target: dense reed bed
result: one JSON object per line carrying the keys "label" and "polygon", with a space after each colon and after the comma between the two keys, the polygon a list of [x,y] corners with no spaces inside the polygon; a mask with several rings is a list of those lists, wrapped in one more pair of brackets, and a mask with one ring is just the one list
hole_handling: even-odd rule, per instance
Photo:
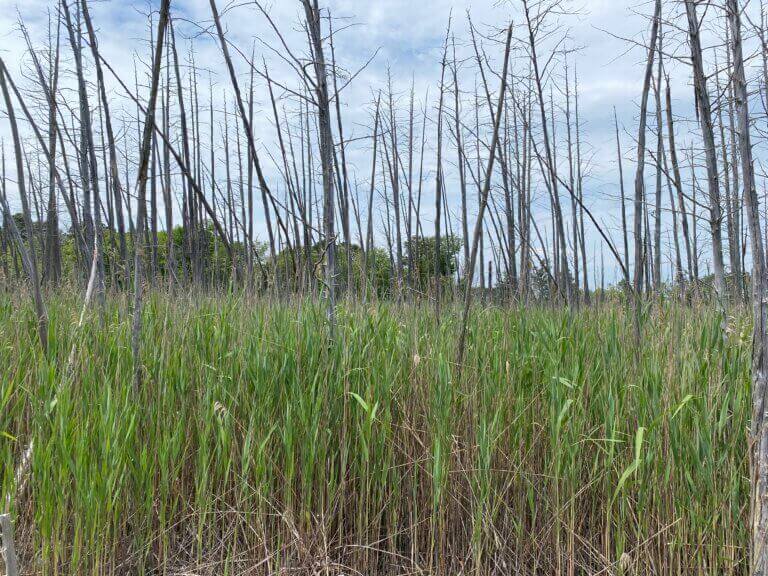
{"label": "dense reed bed", "polygon": [[[13,470],[30,438],[36,439],[29,484],[13,503],[23,567],[34,574],[540,574],[746,574],[749,488],[746,436],[750,410],[748,315],[734,314],[722,330],[722,317],[711,310],[661,304],[645,314],[641,346],[636,346],[631,318],[619,305],[572,312],[547,309],[476,308],[470,327],[465,364],[459,380],[454,364],[458,317],[448,309],[438,326],[430,307],[341,305],[335,341],[328,341],[322,306],[308,302],[273,303],[234,296],[170,296],[154,293],[145,305],[143,333],[144,383],[133,390],[129,308],[118,295],[87,315],[82,331],[75,331],[80,305],[75,297],[61,294],[50,298],[51,359],[44,359],[36,342],[34,311],[18,296],[0,296],[0,476],[3,492],[14,490]],[[78,350],[69,376],[64,370],[74,341]]]}

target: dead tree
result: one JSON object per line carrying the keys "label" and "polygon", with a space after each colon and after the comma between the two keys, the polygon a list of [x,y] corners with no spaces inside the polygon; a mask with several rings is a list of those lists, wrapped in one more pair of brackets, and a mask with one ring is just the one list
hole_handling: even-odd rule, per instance
{"label": "dead tree", "polygon": [[115,211],[121,263],[127,281],[128,268],[127,263],[127,249],[125,237],[125,230],[122,200],[122,189],[120,181],[114,133],[110,109],[105,86],[103,71],[99,54],[97,39],[90,16],[86,0],[81,0],[83,18],[85,23],[94,60],[100,99],[103,108],[109,154],[109,176],[112,187],[112,191]]}
{"label": "dead tree", "polygon": [[169,19],[170,0],[162,0],[154,55],[151,73],[150,93],[145,118],[140,151],[137,184],[138,213],[137,222],[137,230],[134,236],[135,251],[134,258],[134,286],[132,332],[132,348],[134,364],[134,392],[138,394],[140,389],[142,372],[140,355],[143,277],[144,241],[142,232],[146,219],[146,189],[152,139],[155,123],[155,110],[162,60],[164,38]]}
{"label": "dead tree", "polygon": [[452,74],[454,91],[454,136],[456,143],[460,193],[461,195],[461,216],[464,256],[465,266],[469,259],[470,247],[469,242],[468,219],[465,167],[465,159],[461,133],[459,85],[457,70],[458,66],[456,57],[455,38],[452,37],[453,58],[452,69]]}
{"label": "dead tree", "polygon": [[581,129],[579,109],[579,93],[578,76],[574,70],[574,78],[575,90],[574,90],[576,145],[576,159],[577,181],[576,199],[579,206],[579,241],[582,263],[583,287],[585,303],[589,305],[591,300],[587,266],[587,257],[585,236],[584,219],[585,210],[584,205],[583,183],[584,177],[582,167],[581,138]]}
{"label": "dead tree", "polygon": [[323,219],[325,239],[325,256],[326,262],[325,277],[327,304],[327,316],[332,336],[335,330],[335,321],[336,273],[335,269],[336,251],[336,242],[334,220],[333,144],[330,107],[325,58],[322,43],[320,12],[317,0],[301,0],[304,6],[305,16],[311,43],[315,75],[314,87],[318,117],[323,188]]}
{"label": "dead tree", "polygon": [[675,187],[681,220],[681,225],[685,247],[688,277],[693,279],[692,260],[693,260],[691,242],[688,223],[688,218],[686,213],[684,193],[683,191],[681,174],[675,142],[675,134],[669,78],[667,76],[666,81],[665,95],[668,136],[669,158],[672,166],[673,182]]}
{"label": "dead tree", "polygon": [[[61,278],[61,251],[56,192],[55,171],[53,166],[49,165],[49,182],[47,216],[47,239],[45,245],[45,278],[54,284]],[[49,47],[49,81],[55,94],[58,87],[60,52],[60,27],[61,19],[56,17],[56,45],[55,54],[51,56]],[[48,125],[49,135],[49,146],[55,159],[55,149],[57,130],[57,107],[49,105]]]}
{"label": "dead tree", "polygon": [[472,283],[477,259],[479,242],[483,231],[483,218],[487,206],[499,137],[499,133],[505,95],[512,33],[512,26],[510,25],[507,30],[503,66],[496,110],[493,119],[493,134],[489,149],[489,154],[481,196],[478,214],[474,229],[470,258],[465,275],[465,289],[462,322],[457,354],[457,365],[460,371],[464,355],[468,317],[471,305],[472,295]]}
{"label": "dead tree", "polygon": [[664,147],[662,121],[661,86],[663,67],[663,34],[661,24],[659,24],[659,31],[657,45],[658,60],[656,81],[654,83],[654,90],[656,110],[657,151],[656,158],[656,181],[654,213],[653,288],[657,295],[661,289],[661,268],[662,264],[661,249],[661,226],[662,172],[661,159],[664,153]]}
{"label": "dead tree", "polygon": [[696,11],[696,4],[694,0],[685,0],[685,4],[688,26],[688,32],[693,70],[695,97],[703,140],[705,156],[709,197],[710,228],[712,239],[712,249],[714,284],[717,300],[722,299],[725,295],[725,276],[723,259],[722,236],[722,215],[718,177],[717,154],[715,146],[714,131],[710,101],[703,64],[703,59],[700,38],[700,24]]}
{"label": "dead tree", "polygon": [[[101,209],[100,188],[95,144],[93,138],[93,129],[82,58],[82,51],[78,19],[78,30],[75,29],[66,0],[62,0],[61,4],[64,14],[72,51],[74,55],[78,89],[81,140],[80,147],[80,165],[81,179],[83,186],[83,207],[85,218],[86,241],[91,252],[95,254],[96,236],[101,237]],[[98,264],[97,291],[98,298],[103,298],[104,284],[103,261],[99,256]],[[92,196],[93,207],[90,206]]]}
{"label": "dead tree", "polygon": [[[550,137],[550,132],[547,123],[542,82],[542,72],[539,64],[536,47],[536,32],[540,27],[531,14],[530,7],[528,0],[523,0],[523,4],[527,26],[530,55],[533,71],[533,76],[541,119],[541,127],[543,136],[545,169],[547,186],[552,202],[554,222],[555,244],[559,249],[556,262],[559,273],[555,275],[558,279],[559,284],[565,286],[566,301],[569,305],[573,304],[573,299],[567,255],[565,248],[566,244],[563,218],[560,200],[556,162]],[[538,15],[538,19],[545,17],[547,13],[545,12]]]}
{"label": "dead tree", "polygon": [[[37,257],[32,246],[28,249],[24,244],[21,234],[12,216],[8,205],[5,181],[5,159],[3,150],[2,157],[2,202],[5,221],[10,224],[11,231],[22,259],[22,263],[29,280],[37,318],[39,340],[44,354],[48,355],[48,316],[41,292],[39,271]],[[13,142],[16,165],[16,176],[18,192],[21,201],[25,228],[31,245],[33,230],[31,214],[26,188],[23,154],[20,135],[13,105],[6,80],[6,70],[4,64],[0,68],[0,87],[2,91]]]}
{"label": "dead tree", "polygon": [[661,16],[661,0],[656,0],[645,72],[641,98],[637,145],[637,161],[635,178],[634,201],[634,271],[633,284],[635,297],[639,299],[642,289],[644,267],[643,256],[643,208],[645,200],[645,186],[644,177],[648,99],[651,83],[656,44]]}
{"label": "dead tree", "polygon": [[754,317],[752,357],[752,417],[750,429],[751,471],[750,477],[752,481],[751,514],[752,537],[751,572],[752,576],[765,576],[768,572],[768,490],[768,426],[766,420],[768,385],[768,310],[765,254],[760,224],[759,208],[755,182],[749,119],[749,105],[742,45],[740,9],[737,0],[728,0],[726,5],[731,31],[731,46],[733,57],[733,69],[732,76],[737,118],[736,130],[738,139],[742,173],[743,189],[750,234],[752,255],[752,300]]}
{"label": "dead tree", "polygon": [[435,250],[434,259],[435,305],[436,321],[440,323],[441,285],[441,272],[440,268],[441,256],[441,214],[442,210],[441,199],[443,184],[442,161],[442,134],[443,126],[442,122],[444,97],[444,87],[448,37],[450,32],[451,22],[449,17],[443,49],[441,65],[440,90],[437,113],[437,134],[436,143],[437,147],[436,166],[435,217]]}
{"label": "dead tree", "polygon": [[[276,202],[264,176],[259,155],[256,148],[253,131],[243,100],[237,78],[229,51],[228,43],[225,37],[215,0],[210,0],[210,5],[218,37],[229,74],[230,80],[234,91],[240,117],[243,124],[252,160],[262,194],[262,198],[268,198],[274,206]],[[287,239],[288,231],[278,211],[275,210],[276,218]],[[270,249],[272,254],[276,254],[275,246],[271,244]],[[264,202],[265,214],[268,214],[268,204]]]}
{"label": "dead tree", "polygon": [[367,300],[369,285],[373,285],[374,280],[372,274],[371,265],[374,247],[374,236],[373,213],[377,151],[380,108],[380,101],[381,97],[379,93],[376,102],[375,109],[374,126],[372,138],[372,153],[371,172],[368,202],[367,225],[364,261],[364,273],[363,275],[365,284],[364,297]]}

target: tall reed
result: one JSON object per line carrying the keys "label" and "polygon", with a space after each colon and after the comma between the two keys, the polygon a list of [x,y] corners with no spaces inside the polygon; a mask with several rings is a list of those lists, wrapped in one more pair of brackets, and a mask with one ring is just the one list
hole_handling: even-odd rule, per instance
{"label": "tall reed", "polygon": [[[124,297],[112,296],[75,331],[80,306],[72,295],[50,297],[50,353],[47,360],[36,345],[34,312],[20,296],[0,296],[0,481],[4,493],[14,489],[13,469],[27,440],[36,438],[29,487],[13,502],[23,565],[39,574],[266,574],[289,568],[305,573],[430,574],[747,574],[748,490],[746,435],[750,402],[748,315],[735,314],[724,334],[720,316],[710,310],[663,304],[645,318],[641,347],[635,345],[631,318],[619,307],[598,307],[574,313],[552,309],[478,308],[472,315],[460,382],[454,364],[459,311],[447,309],[439,326],[429,308],[385,304],[340,306],[335,341],[328,341],[323,307],[311,302],[273,303],[240,296],[153,295],[146,302],[143,327],[143,388],[133,392],[129,305]],[[76,333],[80,340],[71,382],[54,397]]]}

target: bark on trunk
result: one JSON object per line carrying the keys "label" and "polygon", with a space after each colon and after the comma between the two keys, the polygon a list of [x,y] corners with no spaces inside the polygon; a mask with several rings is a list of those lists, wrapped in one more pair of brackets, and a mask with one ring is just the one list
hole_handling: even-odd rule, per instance
{"label": "bark on trunk", "polygon": [[694,0],[685,0],[685,4],[688,23],[689,40],[693,70],[695,95],[704,144],[707,173],[709,199],[710,227],[712,239],[712,250],[715,294],[716,298],[721,299],[725,296],[725,278],[723,258],[721,212],[717,161],[710,101],[706,83],[699,32],[699,25]]}

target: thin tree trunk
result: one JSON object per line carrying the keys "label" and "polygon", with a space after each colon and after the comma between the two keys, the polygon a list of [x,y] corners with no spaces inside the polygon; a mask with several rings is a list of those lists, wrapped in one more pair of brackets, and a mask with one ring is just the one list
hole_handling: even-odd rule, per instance
{"label": "thin tree trunk", "polygon": [[685,205],[685,200],[683,191],[681,174],[675,142],[675,134],[669,78],[667,76],[665,93],[668,136],[669,155],[672,166],[673,182],[675,186],[681,219],[681,226],[685,245],[687,268],[689,278],[693,278],[692,261],[692,250],[688,222]]}
{"label": "thin tree trunk", "polygon": [[[49,166],[49,181],[47,217],[47,235],[45,261],[46,270],[45,276],[51,284],[55,285],[61,277],[61,252],[58,217],[58,211],[56,195],[56,185],[55,166],[52,162]],[[57,17],[56,50],[50,64],[50,80],[51,90],[55,94],[58,88],[60,52],[60,17]],[[53,106],[49,104],[49,115],[48,119],[49,137],[48,145],[55,164],[56,151],[57,119],[57,109],[54,98]]]}
{"label": "thin tree trunk", "polygon": [[661,289],[662,276],[661,271],[662,266],[661,247],[661,221],[662,177],[661,159],[664,150],[661,97],[661,84],[663,64],[663,53],[662,49],[663,39],[663,31],[660,23],[657,46],[658,60],[656,81],[654,87],[656,110],[657,149],[656,184],[654,214],[654,255],[653,278],[653,289],[658,294]]}
{"label": "thin tree trunk", "polygon": [[565,245],[565,232],[559,194],[557,170],[552,146],[550,142],[550,134],[547,124],[542,83],[542,77],[537,55],[535,33],[538,26],[534,26],[528,0],[523,0],[523,4],[526,18],[534,77],[539,108],[545,150],[549,192],[552,199],[555,222],[555,231],[556,242],[562,248],[559,252],[557,260],[560,268],[558,277],[565,286],[566,300],[570,306],[573,302],[569,269]]}
{"label": "thin tree trunk", "polygon": [[[75,64],[78,86],[81,138],[81,176],[83,184],[83,207],[86,219],[86,237],[91,253],[95,250],[95,235],[101,236],[101,205],[99,187],[98,165],[96,155],[90,109],[87,92],[87,88],[83,68],[79,26],[80,22],[78,17],[77,37],[66,0],[62,0],[61,5],[64,12],[72,50],[75,57]],[[98,298],[103,300],[104,283],[103,262],[100,256],[97,267],[98,272],[96,288]],[[90,205],[92,193],[93,210]]]}
{"label": "thin tree trunk", "polygon": [[156,103],[162,60],[162,52],[165,33],[169,19],[170,0],[162,0],[158,26],[156,46],[151,73],[151,84],[141,143],[137,184],[138,212],[137,231],[134,235],[135,246],[133,315],[132,324],[132,348],[134,364],[134,392],[138,394],[141,386],[142,374],[140,350],[141,337],[142,296],[144,245],[142,233],[146,216],[146,187],[152,136],[153,132]]}
{"label": "thin tree trunk", "polygon": [[645,191],[644,177],[648,99],[651,83],[656,44],[661,16],[661,0],[656,0],[649,47],[641,99],[637,147],[637,162],[635,179],[634,202],[634,273],[633,284],[635,297],[639,298],[642,291],[643,273],[643,232],[642,234]]}
{"label": "thin tree trunk", "polygon": [[616,111],[614,106],[614,116],[617,150],[617,158],[619,173],[621,212],[622,233],[623,241],[625,269],[625,273],[624,277],[627,289],[630,289],[630,280],[628,272],[630,269],[627,217],[626,211],[625,192],[623,172],[623,162],[620,137]]}
{"label": "thin tree trunk", "polygon": [[440,268],[441,256],[441,208],[442,180],[443,176],[442,169],[442,124],[444,97],[444,86],[448,38],[451,23],[450,17],[444,43],[441,65],[440,90],[437,113],[437,136],[436,143],[437,147],[436,162],[435,220],[435,247],[434,262],[435,304],[436,321],[440,323],[441,287],[441,272]]}
{"label": "thin tree trunk", "polygon": [[583,182],[581,147],[581,138],[579,106],[579,100],[578,77],[574,69],[575,128],[576,130],[576,156],[577,178],[577,191],[576,195],[579,205],[579,243],[581,250],[583,282],[583,287],[585,303],[589,305],[591,300],[587,267],[587,259],[584,224],[584,205]]}
{"label": "thin tree trunk", "polygon": [[380,102],[380,93],[377,97],[374,122],[374,128],[372,140],[373,144],[371,170],[371,175],[368,201],[367,230],[364,267],[364,280],[366,284],[364,295],[364,299],[367,299],[369,286],[375,286],[375,275],[371,275],[371,259],[375,256],[374,251],[373,205],[374,197],[377,154]]}
{"label": "thin tree trunk", "polygon": [[696,6],[693,0],[685,0],[685,4],[688,23],[688,31],[693,69],[695,95],[704,144],[709,196],[710,228],[712,239],[712,251],[715,295],[719,302],[726,296],[722,241],[721,221],[722,217],[721,211],[717,161],[710,101],[706,83],[699,32],[700,25],[696,13]]}
{"label": "thin tree trunk", "polygon": [[727,0],[727,11],[730,24],[733,61],[733,87],[737,117],[736,131],[738,136],[744,195],[750,232],[753,268],[752,273],[752,300],[754,316],[752,358],[752,416],[749,436],[752,492],[751,497],[751,521],[752,531],[751,576],[765,576],[768,572],[768,507],[765,502],[768,497],[768,427],[766,423],[766,400],[768,396],[768,375],[766,363],[768,359],[768,309],[764,246],[761,233],[758,201],[754,177],[754,171],[749,122],[749,104],[742,49],[741,26],[741,17],[737,0]]}
{"label": "thin tree trunk", "polygon": [[470,259],[465,277],[465,288],[462,323],[458,346],[457,359],[457,365],[460,371],[463,363],[466,340],[467,325],[469,313],[471,307],[473,274],[477,259],[479,242],[482,234],[483,220],[488,201],[498,140],[505,93],[513,27],[510,25],[507,30],[503,68],[498,97],[498,102],[493,119],[493,134],[489,151],[488,164],[485,171],[485,177],[480,200],[479,210],[474,230]]}
{"label": "thin tree trunk", "polygon": [[459,185],[461,197],[462,233],[463,239],[464,265],[468,265],[470,253],[470,242],[468,228],[468,215],[467,200],[464,151],[461,134],[460,108],[459,89],[455,43],[455,38],[452,37],[453,53],[453,59],[452,72],[454,88],[454,126],[457,154],[457,159],[459,179]]}
{"label": "thin tree trunk", "polygon": [[326,313],[332,338],[335,334],[336,262],[336,243],[334,219],[333,144],[331,128],[330,107],[325,59],[322,43],[320,12],[317,0],[302,0],[307,25],[311,39],[315,74],[315,92],[318,117],[323,188],[323,224],[326,244],[324,248],[326,261],[325,276],[327,307]]}
{"label": "thin tree trunk", "polygon": [[[48,355],[48,314],[41,294],[39,271],[37,259],[34,249],[27,249],[23,242],[22,236],[12,216],[8,205],[6,185],[5,158],[3,150],[2,155],[2,204],[6,222],[10,224],[11,232],[16,241],[18,251],[22,259],[23,266],[29,279],[37,318],[39,340],[44,354]],[[16,163],[16,176],[18,192],[20,197],[26,231],[31,243],[33,228],[29,203],[26,189],[23,156],[21,141],[14,109],[6,80],[6,72],[4,64],[0,69],[0,87],[2,91],[8,119],[10,125]]]}

